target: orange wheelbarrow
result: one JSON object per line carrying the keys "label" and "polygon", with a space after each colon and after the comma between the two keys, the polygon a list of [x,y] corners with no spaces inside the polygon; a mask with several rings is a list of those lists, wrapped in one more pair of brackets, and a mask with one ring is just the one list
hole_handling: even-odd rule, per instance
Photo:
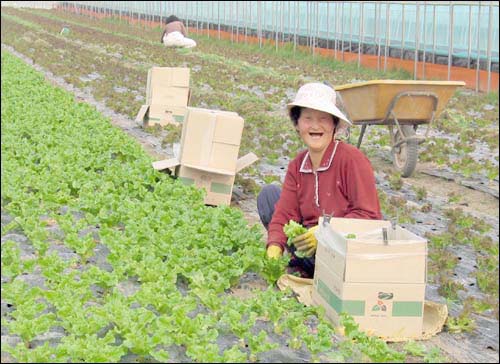
{"label": "orange wheelbarrow", "polygon": [[[391,141],[391,151],[395,167],[400,171],[403,177],[411,176],[416,166],[418,158],[418,144],[424,141],[427,137],[431,126],[434,120],[441,112],[457,87],[464,86],[465,82],[453,81],[416,81],[394,80],[376,80],[345,85],[335,87],[339,100],[339,106],[343,107],[346,115],[353,124],[362,126],[357,146],[360,147],[367,125],[388,125]],[[427,123],[427,129],[424,136],[416,135],[417,126]]]}

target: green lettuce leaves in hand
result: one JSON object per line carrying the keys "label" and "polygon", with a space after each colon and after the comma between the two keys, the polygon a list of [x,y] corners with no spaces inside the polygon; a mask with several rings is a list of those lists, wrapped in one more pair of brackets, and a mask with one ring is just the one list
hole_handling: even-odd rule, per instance
{"label": "green lettuce leaves in hand", "polygon": [[[293,238],[294,238],[307,232],[308,230],[307,228],[298,223],[293,220],[290,220],[284,227],[283,229],[285,234],[288,238],[287,243],[289,247],[293,244],[291,242]],[[301,252],[297,250],[295,250],[294,254],[299,258],[303,258],[305,257],[304,253]]]}
{"label": "green lettuce leaves in hand", "polygon": [[288,238],[288,245],[291,245],[291,240],[294,238],[307,232],[307,228],[298,223],[293,220],[290,220],[283,228],[283,230],[285,234]]}

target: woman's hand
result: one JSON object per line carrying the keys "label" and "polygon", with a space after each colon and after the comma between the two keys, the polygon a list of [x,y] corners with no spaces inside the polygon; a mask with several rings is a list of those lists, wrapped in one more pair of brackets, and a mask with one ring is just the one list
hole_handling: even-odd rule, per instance
{"label": "woman's hand", "polygon": [[277,245],[270,245],[267,249],[266,253],[268,258],[276,259],[282,256],[282,248]]}
{"label": "woman's hand", "polygon": [[304,257],[309,257],[313,256],[316,250],[317,246],[317,240],[314,234],[318,227],[319,226],[315,226],[307,230],[307,232],[296,237],[291,240],[291,244],[295,246],[298,252]]}

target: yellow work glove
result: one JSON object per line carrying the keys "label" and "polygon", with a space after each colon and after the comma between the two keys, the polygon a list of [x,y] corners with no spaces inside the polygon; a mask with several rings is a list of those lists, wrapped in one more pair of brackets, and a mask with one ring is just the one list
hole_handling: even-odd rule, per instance
{"label": "yellow work glove", "polygon": [[270,258],[276,259],[282,256],[282,248],[276,245],[270,245],[267,249],[266,254],[267,252],[267,257]]}
{"label": "yellow work glove", "polygon": [[315,226],[307,230],[307,232],[296,237],[291,240],[291,244],[295,246],[297,251],[296,254],[299,257],[309,257],[313,256],[316,250],[317,246],[317,240],[314,234],[318,227],[319,226]]}

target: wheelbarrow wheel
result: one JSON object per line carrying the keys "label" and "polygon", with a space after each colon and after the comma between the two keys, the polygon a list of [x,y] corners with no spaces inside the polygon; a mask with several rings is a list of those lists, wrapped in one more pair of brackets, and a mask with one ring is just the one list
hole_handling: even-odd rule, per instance
{"label": "wheelbarrow wheel", "polygon": [[[401,172],[402,177],[410,177],[414,170],[416,166],[418,157],[418,143],[417,139],[411,139],[392,149],[394,166]],[[410,125],[401,125],[401,130],[403,133],[403,137],[397,128],[395,134],[394,140],[396,144],[404,138],[414,137],[416,133],[414,127]]]}

